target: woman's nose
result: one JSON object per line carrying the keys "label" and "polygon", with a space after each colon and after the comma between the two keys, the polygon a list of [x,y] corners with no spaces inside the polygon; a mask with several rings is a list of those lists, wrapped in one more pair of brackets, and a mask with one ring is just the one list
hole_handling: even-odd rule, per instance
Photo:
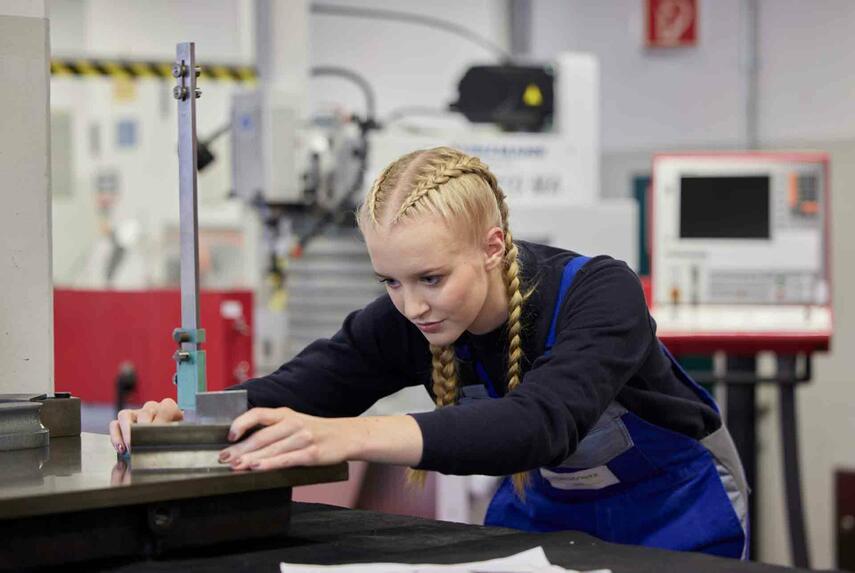
{"label": "woman's nose", "polygon": [[425,315],[429,308],[425,300],[421,297],[413,295],[405,296],[404,305],[404,314],[409,320],[413,321]]}

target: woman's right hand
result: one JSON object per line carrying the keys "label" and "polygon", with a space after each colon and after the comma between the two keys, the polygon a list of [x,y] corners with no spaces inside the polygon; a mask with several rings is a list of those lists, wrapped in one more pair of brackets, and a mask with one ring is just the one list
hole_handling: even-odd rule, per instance
{"label": "woman's right hand", "polygon": [[111,442],[118,453],[123,454],[130,450],[130,425],[136,423],[163,423],[183,420],[183,413],[178,407],[175,401],[169,397],[159,402],[152,401],[146,402],[141,409],[126,409],[119,412],[116,420],[110,421],[109,430]]}

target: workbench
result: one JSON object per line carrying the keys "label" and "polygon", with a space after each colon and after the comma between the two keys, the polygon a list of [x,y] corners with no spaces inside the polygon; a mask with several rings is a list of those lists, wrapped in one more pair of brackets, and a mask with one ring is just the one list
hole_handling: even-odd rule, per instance
{"label": "workbench", "polygon": [[[63,480],[51,474],[50,464],[44,464],[38,478],[21,476],[0,480],[0,530],[7,553],[12,545],[8,536],[24,534],[2,525],[15,523],[14,512],[45,513],[51,508],[32,489],[56,496],[52,514],[32,515],[43,535],[40,550],[43,555],[62,547],[74,552],[94,538],[103,546],[119,541],[132,550],[140,541],[129,525],[116,522],[117,512],[81,519],[71,510],[102,505],[103,511],[120,500],[116,496],[133,492],[134,500],[191,495],[203,496],[230,491],[231,501],[219,504],[232,513],[226,517],[212,512],[194,523],[203,526],[195,535],[210,533],[220,537],[216,544],[201,547],[169,545],[165,536],[160,547],[152,546],[150,530],[147,534],[149,555],[106,556],[76,564],[80,570],[123,572],[277,572],[279,562],[328,564],[377,561],[449,563],[482,560],[511,554],[541,545],[552,563],[581,570],[609,568],[615,573],[661,573],[665,571],[770,573],[797,570],[701,555],[606,543],[580,532],[528,533],[508,529],[461,524],[315,504],[288,503],[287,516],[275,500],[284,500],[283,487],[291,487],[310,475],[286,470],[214,476],[178,477],[154,475],[134,483],[137,478],[118,463],[106,436],[85,434],[80,442],[81,468],[75,472],[74,442],[51,446],[58,450],[54,464],[66,457]],[[57,485],[62,482],[85,482],[90,474],[90,493],[67,495],[70,487]],[[317,470],[329,477],[342,477],[341,466]],[[198,514],[201,505],[184,507]],[[29,504],[13,501],[29,495]],[[244,539],[230,540],[224,532]],[[148,507],[170,507],[159,502]],[[16,543],[12,552],[24,550]],[[157,516],[148,512],[149,521]]]}
{"label": "workbench", "polygon": [[203,471],[135,471],[133,461],[117,456],[107,435],[84,433],[79,436],[51,439],[46,447],[0,451],[0,570],[18,570],[24,567],[64,564],[110,558],[147,558],[195,547],[203,549],[217,544],[286,535],[289,527],[292,488],[301,485],[347,480],[347,464],[328,466],[283,469],[260,472],[235,472],[226,467]]}

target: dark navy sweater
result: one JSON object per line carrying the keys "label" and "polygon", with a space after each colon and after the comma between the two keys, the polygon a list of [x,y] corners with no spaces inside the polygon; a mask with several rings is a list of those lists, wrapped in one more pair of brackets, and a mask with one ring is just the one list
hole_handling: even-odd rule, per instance
{"label": "dark navy sweater", "polygon": [[[559,311],[556,343],[549,355],[543,353],[565,263],[578,254],[553,247],[518,241],[523,288],[534,290],[524,305],[522,317],[523,383],[513,392],[506,395],[506,325],[484,335],[463,334],[458,343],[468,343],[474,358],[481,362],[501,399],[469,401],[427,413],[412,414],[423,433],[424,449],[419,467],[449,474],[477,474],[500,475],[558,464],[570,455],[613,399],[648,422],[700,440],[721,426],[720,417],[676,377],[655,336],[656,325],[648,311],[637,275],[624,263],[603,255],[592,259],[580,269]],[[387,294],[348,316],[339,332],[329,339],[317,340],[272,374],[243,383],[252,406],[289,407],[306,414],[329,417],[357,416],[379,399],[407,386],[422,385],[431,393],[431,359],[427,341],[418,329],[396,310]],[[469,360],[461,364],[462,385],[482,384]]]}

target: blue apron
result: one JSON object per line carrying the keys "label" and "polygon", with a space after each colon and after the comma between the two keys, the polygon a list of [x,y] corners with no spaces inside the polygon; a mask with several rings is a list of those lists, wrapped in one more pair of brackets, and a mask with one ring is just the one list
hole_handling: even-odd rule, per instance
{"label": "blue apron", "polygon": [[[736,449],[724,425],[714,433],[700,441],[645,421],[613,401],[598,421],[580,442],[573,454],[558,466],[531,471],[524,501],[517,496],[510,479],[504,477],[487,511],[484,524],[541,532],[561,530],[583,531],[605,541],[680,550],[695,551],[733,558],[745,558],[747,549],[747,486]],[[576,273],[590,258],[577,256],[565,266],[545,349],[548,354],[555,342],[559,310]],[[482,364],[476,360],[473,365],[483,385],[461,387],[461,401],[498,396]],[[718,407],[708,392],[691,378],[662,344],[662,350],[671,362],[674,374],[706,404],[718,412]],[[461,359],[472,358],[468,347],[458,346],[457,353]]]}

